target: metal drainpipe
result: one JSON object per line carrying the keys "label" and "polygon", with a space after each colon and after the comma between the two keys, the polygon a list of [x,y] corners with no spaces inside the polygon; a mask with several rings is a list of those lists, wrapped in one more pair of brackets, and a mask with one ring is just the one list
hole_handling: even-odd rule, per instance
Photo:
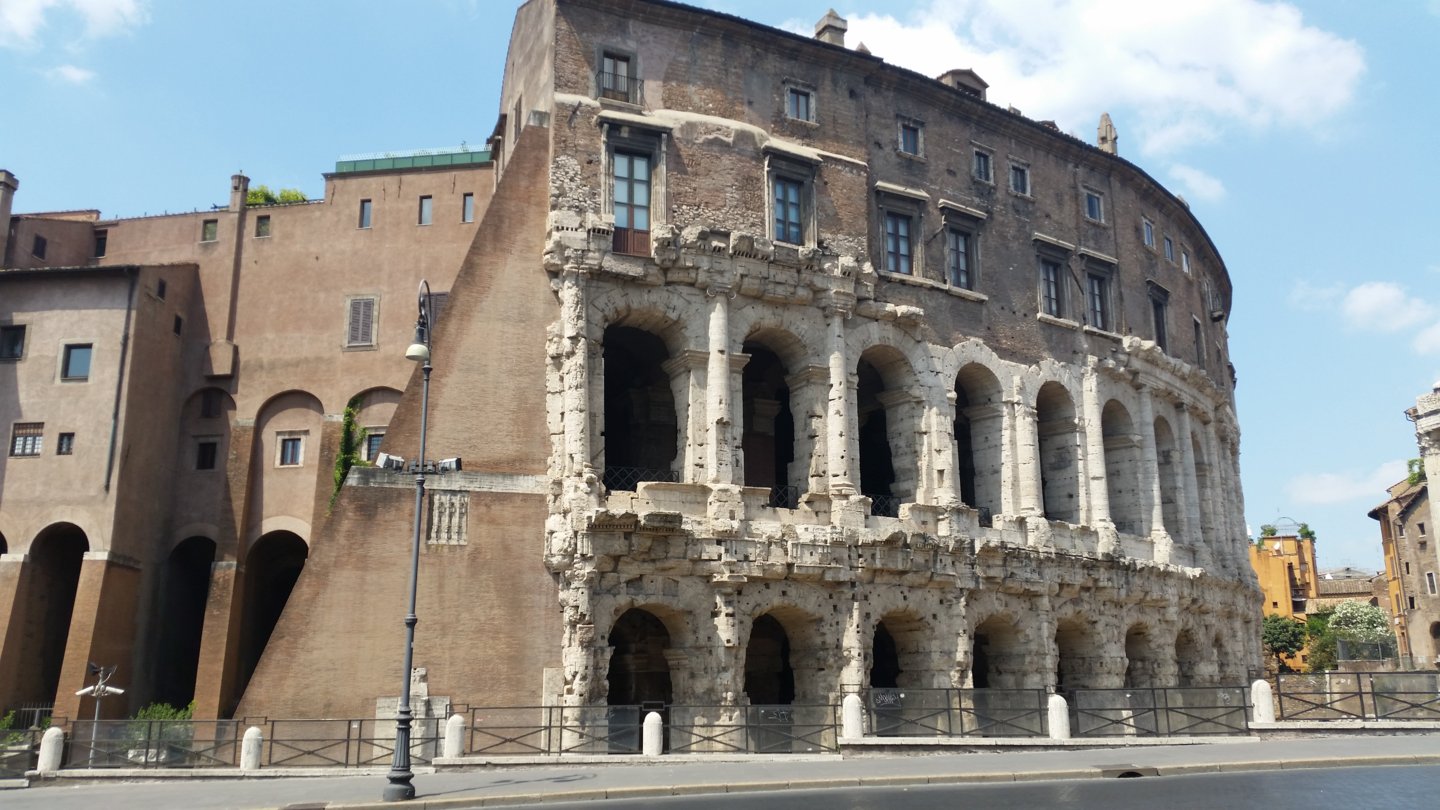
{"label": "metal drainpipe", "polygon": [[121,338],[121,345],[116,387],[113,406],[105,476],[104,491],[108,493],[111,487],[117,443],[122,394],[124,388],[129,339],[139,272],[139,268],[132,268],[129,272],[130,278],[124,327]]}

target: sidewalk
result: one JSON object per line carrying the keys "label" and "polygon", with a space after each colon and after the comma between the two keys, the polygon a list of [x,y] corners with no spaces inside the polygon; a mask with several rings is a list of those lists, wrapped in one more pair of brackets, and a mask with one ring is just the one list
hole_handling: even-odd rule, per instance
{"label": "sidewalk", "polygon": [[[699,757],[681,759],[673,757],[624,764],[570,763],[446,771],[416,775],[417,799],[408,808],[461,808],[560,801],[875,785],[899,786],[948,783],[1097,778],[1133,771],[1145,776],[1280,769],[1398,764],[1440,764],[1440,734],[1390,737],[1373,736],[1293,740],[1235,741],[1195,744],[1036,752],[971,753],[922,756],[804,757],[765,757],[719,762]],[[93,808],[279,808],[294,805],[331,810],[389,807],[378,800],[385,783],[382,770],[340,777],[195,779],[142,782],[77,784],[67,779],[34,782],[31,788],[3,792],[5,810],[77,810]]]}

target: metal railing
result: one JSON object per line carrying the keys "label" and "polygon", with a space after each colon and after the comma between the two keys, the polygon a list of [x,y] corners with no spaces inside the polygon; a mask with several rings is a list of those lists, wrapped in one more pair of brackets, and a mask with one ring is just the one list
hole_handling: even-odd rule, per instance
{"label": "metal railing", "polygon": [[671,753],[746,753],[761,754],[838,753],[839,707],[828,704],[805,705],[699,706],[668,706],[666,752]]}
{"label": "metal railing", "polygon": [[796,486],[775,486],[770,488],[767,505],[773,508],[795,509],[798,505],[801,492],[800,488]]}
{"label": "metal railing", "polygon": [[47,728],[53,713],[53,704],[47,703],[23,703],[0,713],[0,718],[13,712],[11,727],[15,729],[42,728]]}
{"label": "metal railing", "polygon": [[1440,720],[1440,672],[1329,672],[1325,673],[1281,673],[1276,684],[1277,718],[1283,720],[1371,719],[1376,720]]}
{"label": "metal railing", "polygon": [[641,749],[641,724],[645,715],[639,705],[585,706],[476,707],[465,709],[466,722],[465,754],[474,756],[589,754],[638,754]]}
{"label": "metal railing", "polygon": [[25,728],[21,729],[0,729],[0,779],[20,777],[35,767],[39,744],[44,731],[38,728]]}
{"label": "metal railing", "polygon": [[888,494],[875,494],[865,493],[864,497],[871,499],[871,515],[878,517],[898,517],[901,497]]}
{"label": "metal railing", "polygon": [[1092,689],[1076,690],[1066,695],[1070,705],[1072,732],[1075,737],[1192,736],[1237,734],[1248,734],[1247,687],[1171,687],[1166,688]]}
{"label": "metal railing", "polygon": [[933,737],[1042,737],[1048,735],[1047,718],[1048,693],[1041,689],[900,689],[876,688],[862,694],[871,734],[878,736]]}
{"label": "metal railing", "polygon": [[676,482],[678,478],[677,472],[667,469],[656,469],[636,467],[607,466],[604,470],[602,478],[605,487],[612,491],[634,491],[639,483],[646,482]]}
{"label": "metal railing", "polygon": [[66,736],[63,768],[198,768],[238,766],[241,740],[247,725],[235,720],[100,720],[78,720],[72,723]]}
{"label": "metal railing", "polygon": [[[378,767],[391,765],[395,748],[395,721],[391,719],[334,719],[306,720],[245,718],[240,730],[253,726],[260,727],[264,740],[261,759],[262,767]],[[412,764],[427,765],[440,754],[446,718],[416,718],[412,720],[410,753]]]}
{"label": "metal railing", "polygon": [[634,104],[639,104],[643,93],[643,83],[641,79],[627,74],[606,72],[602,70],[596,73],[596,86],[601,98],[623,101]]}

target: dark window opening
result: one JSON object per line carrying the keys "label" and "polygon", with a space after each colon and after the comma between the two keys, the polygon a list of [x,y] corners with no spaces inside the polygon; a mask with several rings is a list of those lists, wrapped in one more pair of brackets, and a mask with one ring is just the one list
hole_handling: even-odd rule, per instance
{"label": "dark window opening", "polygon": [[101,258],[105,256],[108,248],[108,230],[104,229],[98,229],[94,235],[94,249],[93,256],[96,258]]}
{"label": "dark window opening", "polygon": [[604,484],[611,490],[634,490],[637,483],[645,481],[675,481],[673,466],[677,451],[677,419],[670,377],[662,366],[670,357],[664,342],[653,334],[633,327],[611,326],[605,330],[603,341],[604,383],[604,429],[603,438],[605,465]]}
{"label": "dark window opening", "polygon": [[744,481],[747,486],[764,487],[771,489],[770,505],[785,508],[796,508],[800,488],[792,486],[791,467],[794,457],[794,417],[791,410],[790,393],[785,380],[787,371],[777,355],[761,344],[747,342],[742,350],[751,357],[742,372],[742,408],[744,420],[742,439],[744,462]]}
{"label": "dark window opening", "polygon": [[92,344],[74,344],[65,346],[63,355],[62,372],[62,379],[75,381],[86,380],[90,375],[92,352]]}
{"label": "dark window opening", "polygon": [[218,448],[218,442],[211,440],[197,442],[195,470],[212,470],[216,468]]}
{"label": "dark window opening", "polygon": [[913,225],[913,218],[907,215],[893,212],[886,212],[884,217],[885,235],[885,268],[888,272],[911,275],[913,269],[911,236]]}
{"label": "dark window opening", "polygon": [[72,455],[74,451],[74,446],[75,434],[71,432],[58,433],[56,455]]}
{"label": "dark window opening", "polygon": [[898,516],[898,501],[892,489],[896,479],[890,442],[886,407],[881,398],[886,388],[879,371],[863,358],[858,364],[857,415],[859,426],[860,484],[862,494],[872,499],[872,514],[893,517]]}
{"label": "dark window opening", "polygon": [[33,240],[32,247],[32,255],[38,259],[45,259],[48,247],[48,241],[44,236],[36,235]]}
{"label": "dark window opening", "polygon": [[24,354],[26,331],[26,325],[11,325],[7,326],[0,326],[0,359],[14,360],[22,358]]}

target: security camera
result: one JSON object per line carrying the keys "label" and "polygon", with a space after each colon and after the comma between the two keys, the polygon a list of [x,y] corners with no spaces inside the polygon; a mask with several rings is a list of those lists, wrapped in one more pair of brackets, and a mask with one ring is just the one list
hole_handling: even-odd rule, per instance
{"label": "security camera", "polygon": [[462,469],[462,459],[458,457],[439,460],[437,464],[437,472],[443,473],[461,471]]}
{"label": "security camera", "polygon": [[376,458],[375,466],[379,468],[394,471],[402,471],[405,467],[405,459],[391,454],[381,452]]}

